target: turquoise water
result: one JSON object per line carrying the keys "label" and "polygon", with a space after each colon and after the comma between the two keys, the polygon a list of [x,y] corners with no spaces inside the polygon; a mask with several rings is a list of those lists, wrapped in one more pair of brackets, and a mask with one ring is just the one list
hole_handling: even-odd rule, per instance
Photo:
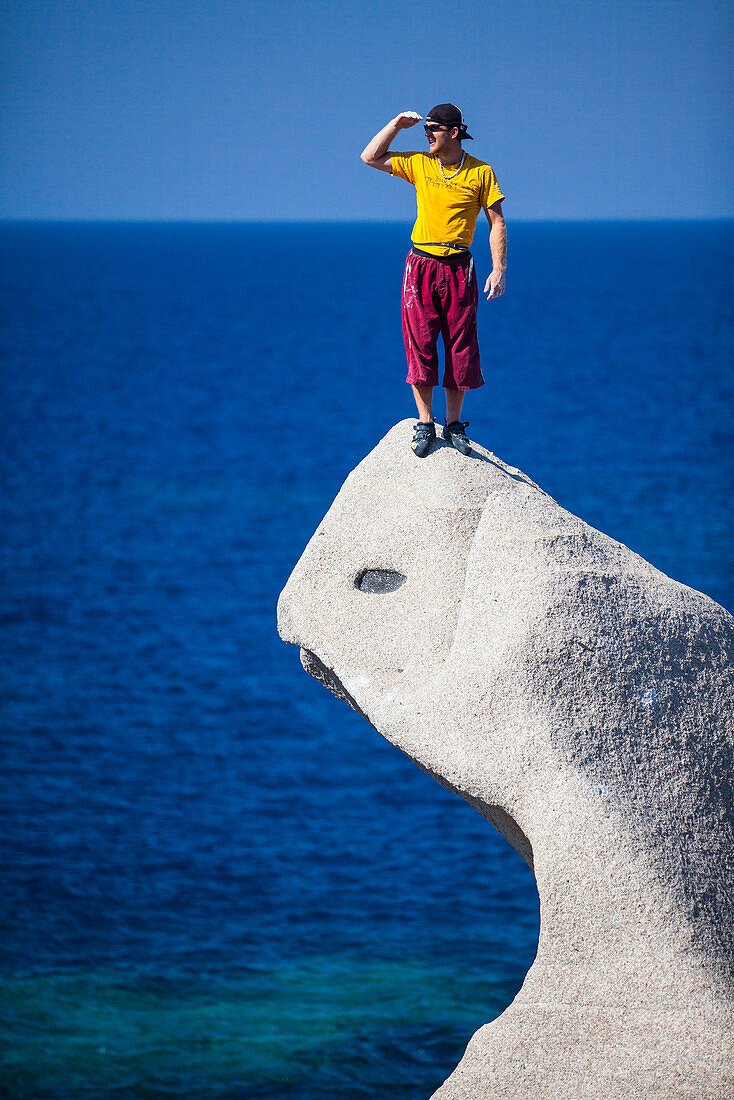
{"label": "turquoise water", "polygon": [[[460,1058],[465,1035],[502,1010],[511,987],[488,979],[481,970],[457,972],[456,967],[414,962],[370,963],[348,956],[329,956],[273,971],[221,977],[213,981],[154,973],[147,977],[100,971],[79,971],[7,981],[2,992],[14,1006],[14,1022],[6,1037],[13,1050],[5,1056],[6,1084],[12,1093],[41,1096],[98,1094],[181,1096],[182,1059],[186,1065],[186,1095],[326,1096],[420,1095],[415,1076],[422,1077],[436,1056]],[[362,1081],[355,1084],[355,1065]]]}
{"label": "turquoise water", "polygon": [[[0,895],[0,1011],[2,1095],[17,1098],[201,1097],[424,1100],[450,1074],[475,1028],[502,1011],[519,989],[538,945],[538,896],[529,868],[474,810],[434,782],[308,676],[274,629],[277,594],[346,475],[396,420],[413,415],[404,376],[398,297],[408,233],[400,226],[29,225],[3,226],[2,566],[3,678],[3,880]],[[529,474],[561,503],[682,581],[734,608],[731,545],[733,520],[731,223],[510,225],[510,270],[506,297],[481,307],[480,331],[486,387],[466,400],[471,435]],[[486,245],[475,250],[481,276]]]}

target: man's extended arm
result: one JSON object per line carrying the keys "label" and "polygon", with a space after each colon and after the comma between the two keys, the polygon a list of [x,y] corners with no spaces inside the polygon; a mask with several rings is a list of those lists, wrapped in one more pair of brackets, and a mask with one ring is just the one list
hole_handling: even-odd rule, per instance
{"label": "man's extended arm", "polygon": [[501,208],[502,200],[499,200],[485,211],[490,225],[489,243],[493,262],[493,269],[485,284],[484,291],[488,299],[497,297],[504,293],[505,287],[506,255],[506,227]]}
{"label": "man's extended arm", "polygon": [[375,135],[361,154],[361,160],[366,164],[386,172],[391,172],[392,167],[388,151],[391,142],[400,130],[410,128],[421,120],[421,116],[415,112],[408,111],[401,113],[393,119]]}

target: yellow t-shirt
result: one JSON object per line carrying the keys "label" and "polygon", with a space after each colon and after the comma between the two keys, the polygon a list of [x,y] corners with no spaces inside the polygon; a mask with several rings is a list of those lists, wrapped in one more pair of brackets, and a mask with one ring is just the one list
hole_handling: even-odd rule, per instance
{"label": "yellow t-shirt", "polygon": [[[460,250],[446,246],[436,247],[428,242],[446,242],[452,244],[471,245],[479,212],[504,197],[491,166],[467,154],[460,171],[450,179],[444,179],[438,159],[426,152],[390,153],[392,175],[404,179],[416,187],[417,217],[411,236],[413,243],[423,251],[436,255],[450,255]],[[444,168],[445,176],[451,176],[456,171],[456,167]]]}

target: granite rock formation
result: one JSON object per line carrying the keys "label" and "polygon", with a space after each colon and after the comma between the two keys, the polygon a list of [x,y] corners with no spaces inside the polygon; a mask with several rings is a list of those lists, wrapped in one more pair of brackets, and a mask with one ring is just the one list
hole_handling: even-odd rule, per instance
{"label": "granite rock formation", "polygon": [[278,601],[281,638],[300,647],[304,667],[442,784],[463,797],[506,837],[534,871],[540,899],[541,927],[537,956],[517,997],[501,1016],[480,1029],[434,1100],[616,1100],[625,1097],[712,1100],[734,1095],[731,1057],[734,878],[732,764],[734,619],[711,599],[665,576],[633,552],[566,511],[527,477],[478,445],[469,459],[442,443],[420,461],[409,451],[410,421],[397,424],[350,475],[303,553]]}

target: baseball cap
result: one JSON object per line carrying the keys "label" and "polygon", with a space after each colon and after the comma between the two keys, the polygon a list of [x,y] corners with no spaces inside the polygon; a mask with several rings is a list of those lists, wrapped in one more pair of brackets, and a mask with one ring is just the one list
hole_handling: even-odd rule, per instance
{"label": "baseball cap", "polygon": [[474,140],[466,131],[466,124],[463,118],[461,111],[456,105],[449,103],[445,103],[434,106],[426,116],[426,121],[432,121],[446,126],[459,128],[459,138]]}

